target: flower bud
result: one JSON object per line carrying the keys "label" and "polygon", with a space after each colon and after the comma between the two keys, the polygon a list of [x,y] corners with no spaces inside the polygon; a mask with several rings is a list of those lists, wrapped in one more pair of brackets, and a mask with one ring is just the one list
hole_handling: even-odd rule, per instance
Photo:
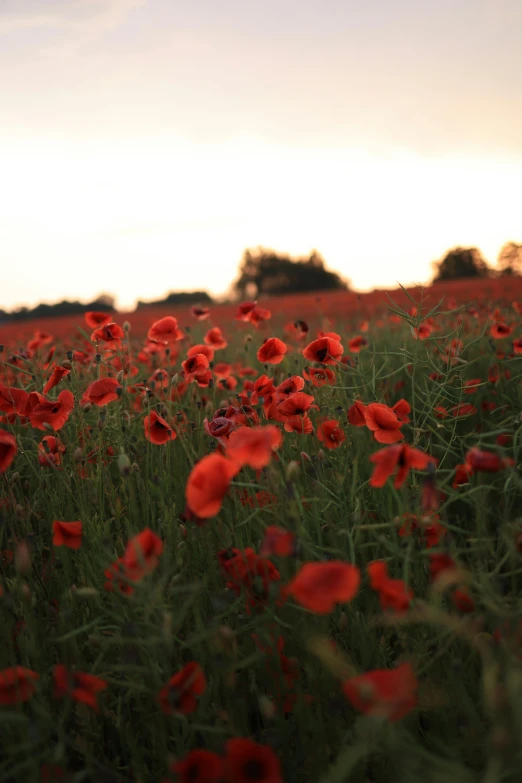
{"label": "flower bud", "polygon": [[286,479],[289,483],[295,481],[299,477],[300,467],[298,462],[294,460],[291,460],[286,467]]}
{"label": "flower bud", "polygon": [[121,453],[118,458],[117,462],[119,471],[121,475],[125,477],[129,475],[131,471],[131,462],[129,458],[125,453]]}
{"label": "flower bud", "polygon": [[21,541],[16,548],[14,557],[15,569],[18,574],[25,575],[30,572],[32,563],[30,549],[25,541]]}

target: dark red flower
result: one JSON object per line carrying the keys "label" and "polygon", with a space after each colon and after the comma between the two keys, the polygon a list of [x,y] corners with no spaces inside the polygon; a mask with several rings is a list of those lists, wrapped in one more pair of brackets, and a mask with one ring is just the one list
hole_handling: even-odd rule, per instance
{"label": "dark red flower", "polygon": [[392,670],[378,669],[361,675],[344,682],[342,688],[345,695],[356,709],[365,714],[370,715],[382,716],[393,722],[400,720],[416,707],[417,701],[418,682],[410,663],[405,663]]}
{"label": "dark red flower", "polygon": [[292,532],[276,526],[268,526],[265,531],[263,539],[260,548],[261,555],[268,556],[281,556],[285,557],[295,554],[296,548],[296,535]]}
{"label": "dark red flower", "polygon": [[101,678],[88,673],[74,671],[63,664],[54,665],[53,671],[54,691],[54,698],[59,699],[69,695],[73,700],[85,704],[97,712],[99,708],[97,699],[99,693],[107,688],[107,682]]}
{"label": "dark red flower", "polygon": [[144,431],[146,439],[156,445],[164,445],[171,440],[173,440],[177,437],[175,432],[165,420],[154,411],[152,411],[149,416],[146,416],[144,420]]}
{"label": "dark red flower", "polygon": [[171,316],[167,316],[153,323],[148,332],[147,336],[149,340],[166,345],[180,340],[184,337],[183,333],[178,327],[177,319]]}
{"label": "dark red flower", "polygon": [[161,708],[165,714],[169,714],[177,713],[186,715],[194,711],[197,706],[197,701],[196,697],[202,695],[205,691],[207,686],[205,676],[200,666],[197,662],[190,662],[183,667],[177,674],[173,675],[162,689],[158,696]]}
{"label": "dark red flower", "polygon": [[404,444],[390,446],[375,453],[370,456],[370,461],[374,463],[375,467],[369,484],[374,487],[382,487],[390,476],[396,473],[394,485],[397,489],[401,487],[408,475],[410,469],[421,470],[426,470],[429,465],[435,465],[437,460],[421,451]]}
{"label": "dark red flower", "polygon": [[237,464],[216,453],[202,458],[194,467],[187,481],[185,493],[187,503],[192,512],[200,518],[204,519],[214,516],[219,512],[224,497],[227,493],[232,479],[239,469]]}
{"label": "dark red flower", "polygon": [[53,545],[56,547],[64,546],[75,550],[81,548],[83,529],[82,521],[69,522],[53,521],[52,527],[53,533]]}
{"label": "dark red flower", "polygon": [[391,444],[403,439],[404,435],[399,431],[402,424],[394,411],[386,405],[381,403],[371,403],[365,407],[364,413],[366,425],[373,433],[375,440],[380,443]]}
{"label": "dark red flower", "polygon": [[328,420],[322,422],[317,429],[317,436],[327,449],[338,449],[346,439],[345,434],[337,420]]}
{"label": "dark red flower", "polygon": [[333,611],[335,605],[339,603],[348,603],[355,597],[360,583],[360,576],[359,569],[351,564],[336,560],[325,562],[315,562],[305,563],[297,574],[289,583],[286,590],[298,603],[313,612],[319,614],[327,614]]}
{"label": "dark red flower", "polygon": [[93,330],[99,327],[109,324],[112,320],[111,314],[105,312],[93,311],[88,311],[84,313],[85,321],[88,327]]}
{"label": "dark red flower", "polygon": [[91,383],[84,393],[81,402],[84,405],[89,402],[97,406],[104,406],[117,399],[120,392],[121,387],[117,379],[108,377],[109,378],[101,378]]}
{"label": "dark red flower", "polygon": [[304,358],[308,361],[324,364],[335,364],[339,362],[343,354],[343,348],[339,340],[328,336],[324,336],[317,339],[304,348],[302,352]]}
{"label": "dark red flower", "polygon": [[258,361],[264,364],[278,364],[282,362],[287,351],[288,350],[286,344],[278,338],[273,337],[266,339],[258,351],[257,354]]}
{"label": "dark red flower", "polygon": [[347,413],[347,417],[350,424],[357,427],[361,427],[366,426],[366,422],[365,413],[366,406],[358,399],[349,409]]}
{"label": "dark red flower", "polygon": [[272,749],[268,746],[259,744],[250,739],[244,738],[235,738],[227,741],[226,746],[226,754],[224,762],[224,776],[227,783],[283,783],[280,762]]}
{"label": "dark red flower", "polygon": [[[74,407],[74,395],[68,390],[63,390],[58,396],[57,400],[47,400],[44,398],[39,398],[36,405],[30,410],[29,417],[32,427],[45,431],[47,425],[55,431],[59,431],[64,425],[68,419]],[[32,393],[29,398],[28,405],[29,407],[31,399],[35,393]]]}
{"label": "dark red flower", "polygon": [[12,463],[17,452],[17,445],[15,436],[4,430],[0,430],[0,475],[6,472]]}
{"label": "dark red flower", "polygon": [[407,610],[414,595],[411,589],[407,587],[403,580],[389,578],[386,562],[379,559],[368,564],[367,569],[370,579],[370,584],[373,590],[378,591],[381,607],[385,610],[391,609],[397,612],[403,612]]}
{"label": "dark red flower", "polygon": [[70,369],[60,366],[55,366],[51,375],[44,386],[43,393],[46,394],[53,388],[59,384],[64,377],[70,375]]}
{"label": "dark red flower", "polygon": [[39,675],[35,672],[22,666],[16,666],[0,671],[0,705],[5,706],[10,706],[30,700],[36,691],[36,687],[35,682],[39,679]]}
{"label": "dark red flower", "polygon": [[222,780],[223,764],[221,757],[214,753],[203,749],[195,749],[190,752],[180,761],[175,762],[170,766],[170,770],[176,774],[178,783],[218,783]]}

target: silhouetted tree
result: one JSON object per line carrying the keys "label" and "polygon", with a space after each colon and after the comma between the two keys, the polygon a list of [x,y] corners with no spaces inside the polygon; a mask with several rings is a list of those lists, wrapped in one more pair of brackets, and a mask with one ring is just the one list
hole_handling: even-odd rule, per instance
{"label": "silhouetted tree", "polygon": [[233,285],[233,291],[239,298],[249,298],[258,296],[262,294],[271,295],[300,292],[348,289],[347,285],[339,275],[326,269],[321,255],[315,249],[308,258],[291,259],[287,254],[280,254],[273,250],[262,248],[245,250],[239,269],[239,276]]}
{"label": "silhouetted tree", "polygon": [[517,243],[510,241],[505,244],[501,249],[497,261],[498,271],[501,276],[517,276],[522,274],[522,243]]}
{"label": "silhouetted tree", "polygon": [[442,260],[433,264],[436,272],[433,282],[436,282],[461,278],[482,277],[486,277],[490,275],[491,271],[479,250],[475,247],[469,248],[456,247],[446,253]]}
{"label": "silhouetted tree", "polygon": [[213,300],[206,291],[198,291],[194,292],[171,292],[164,299],[146,302],[138,300],[137,309],[141,309],[149,307],[183,305],[197,305],[201,304],[208,305],[213,303]]}
{"label": "silhouetted tree", "polygon": [[24,306],[10,312],[0,310],[0,322],[7,322],[28,320],[45,318],[53,316],[73,315],[82,314],[87,311],[92,310],[110,312],[114,310],[115,298],[108,294],[102,294],[91,302],[86,304],[75,301],[61,300],[63,301],[53,304],[48,304],[42,303],[31,309]]}

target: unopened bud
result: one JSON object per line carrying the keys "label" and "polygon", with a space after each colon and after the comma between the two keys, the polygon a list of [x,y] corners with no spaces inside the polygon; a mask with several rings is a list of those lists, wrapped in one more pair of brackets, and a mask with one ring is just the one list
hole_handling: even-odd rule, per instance
{"label": "unopened bud", "polygon": [[119,471],[122,476],[127,476],[130,474],[132,466],[129,457],[125,453],[121,453],[118,458],[117,462]]}
{"label": "unopened bud", "polygon": [[124,370],[120,370],[117,374],[116,376],[116,380],[121,384],[123,380],[124,376]]}
{"label": "unopened bud", "polygon": [[318,452],[317,456],[318,460],[323,461],[325,456],[323,448],[322,450],[321,448]]}
{"label": "unopened bud", "polygon": [[126,321],[125,320],[122,327],[127,336],[131,329],[131,325],[130,322]]}
{"label": "unopened bud", "polygon": [[81,447],[77,447],[74,452],[73,455],[73,461],[77,464],[82,461],[83,457],[83,451]]}
{"label": "unopened bud", "polygon": [[134,472],[139,472],[139,468],[140,470],[138,463],[134,462],[133,464],[132,462],[131,471]]}
{"label": "unopened bud", "polygon": [[84,412],[87,413],[91,410],[92,406],[93,405],[89,402],[87,402],[83,407]]}
{"label": "unopened bud", "polygon": [[176,373],[172,376],[171,381],[171,385],[175,385],[178,383],[179,379],[179,373]]}
{"label": "unopened bud", "polygon": [[309,462],[311,462],[312,461],[310,456],[304,451],[301,451],[300,454],[301,458],[306,461]]}
{"label": "unopened bud", "polygon": [[294,460],[291,460],[286,467],[286,481],[290,482],[294,481],[299,477],[300,467],[298,462]]}
{"label": "unopened bud", "polygon": [[15,569],[18,574],[25,575],[30,572],[32,563],[30,550],[26,542],[22,540],[18,545],[15,551],[14,561],[15,563]]}
{"label": "unopened bud", "polygon": [[67,359],[62,361],[62,366],[66,368],[67,369],[71,369],[72,367],[72,362],[69,360]]}
{"label": "unopened bud", "polygon": [[180,532],[182,537],[185,539],[187,538],[188,534],[188,532],[186,527],[184,524],[180,524],[179,527]]}
{"label": "unopened bud", "polygon": [[342,611],[339,617],[338,625],[338,629],[341,631],[346,629],[348,625],[348,619],[347,615],[345,611]]}

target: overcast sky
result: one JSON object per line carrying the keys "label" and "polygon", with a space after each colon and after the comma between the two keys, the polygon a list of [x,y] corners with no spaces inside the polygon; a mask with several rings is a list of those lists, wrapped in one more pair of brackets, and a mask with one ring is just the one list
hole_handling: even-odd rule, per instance
{"label": "overcast sky", "polygon": [[522,241],[522,4],[519,0],[97,0],[0,0],[0,308],[68,298],[90,299],[103,290],[114,293],[121,307],[174,290],[204,288],[221,295],[232,281],[244,247],[260,244],[298,255],[317,247],[329,264],[361,289],[427,281],[431,262],[456,244],[477,245],[492,262],[505,240]]}

